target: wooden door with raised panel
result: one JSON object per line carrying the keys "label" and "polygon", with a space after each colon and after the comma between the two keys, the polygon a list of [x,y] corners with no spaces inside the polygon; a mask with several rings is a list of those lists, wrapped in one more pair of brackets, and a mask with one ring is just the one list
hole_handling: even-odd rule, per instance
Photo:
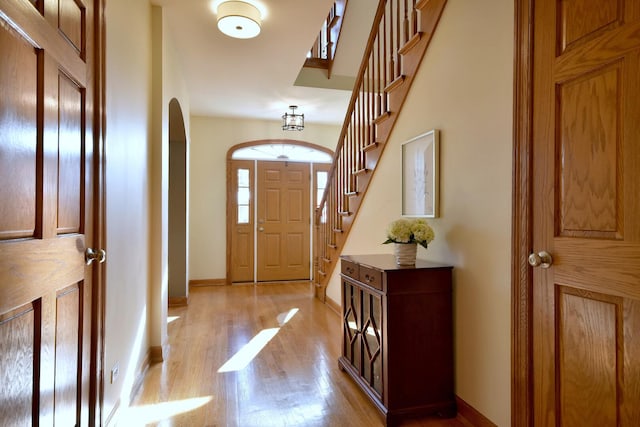
{"label": "wooden door with raised panel", "polygon": [[278,162],[259,161],[257,166],[258,180],[257,213],[257,281],[294,280],[308,280],[310,276],[310,169],[308,163]]}
{"label": "wooden door with raised panel", "polygon": [[89,425],[91,369],[95,369],[95,350],[91,351],[93,318],[91,269],[85,266],[85,248],[94,243],[94,112],[95,59],[94,54],[94,5],[86,0],[0,0],[0,194],[0,426],[58,425],[62,426]]}
{"label": "wooden door with raised panel", "polygon": [[628,0],[543,0],[535,2],[533,93],[533,252],[548,251],[554,261],[548,269],[538,266],[533,269],[533,295],[534,425],[539,426],[640,426],[640,43],[640,2]]}

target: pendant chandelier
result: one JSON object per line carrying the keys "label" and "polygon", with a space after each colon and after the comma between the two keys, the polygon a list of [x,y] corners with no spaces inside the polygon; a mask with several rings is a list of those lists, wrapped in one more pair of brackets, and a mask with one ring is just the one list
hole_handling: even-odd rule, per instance
{"label": "pendant chandelier", "polygon": [[288,106],[291,110],[290,114],[286,112],[282,117],[283,121],[282,130],[287,131],[302,131],[304,128],[304,114],[296,114],[295,111],[298,107],[294,105]]}

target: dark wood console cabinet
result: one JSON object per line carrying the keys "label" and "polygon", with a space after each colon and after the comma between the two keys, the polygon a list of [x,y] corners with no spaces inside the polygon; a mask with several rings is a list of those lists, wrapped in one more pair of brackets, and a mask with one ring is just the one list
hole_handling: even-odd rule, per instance
{"label": "dark wood console cabinet", "polygon": [[429,414],[438,414],[444,417],[454,417],[456,412],[453,384],[452,291],[452,267],[420,260],[413,266],[397,266],[393,255],[363,255],[359,256],[341,256],[342,310],[343,322],[342,355],[339,359],[339,367],[351,376],[381,412],[388,426],[396,425],[402,418],[414,418]]}

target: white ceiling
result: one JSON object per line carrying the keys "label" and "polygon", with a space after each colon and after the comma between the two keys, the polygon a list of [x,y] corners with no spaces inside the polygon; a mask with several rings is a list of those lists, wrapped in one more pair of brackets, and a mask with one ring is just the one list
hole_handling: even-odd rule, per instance
{"label": "white ceiling", "polygon": [[[266,10],[260,35],[252,39],[233,39],[218,31],[212,5],[221,0],[157,0],[153,3],[163,5],[167,28],[174,42],[177,57],[181,63],[190,96],[190,112],[195,115],[250,118],[278,120],[290,105],[299,105],[298,113],[304,113],[306,122],[342,124],[351,94],[350,90],[294,86],[303,66],[307,53],[317,36],[324,20],[333,4],[333,0],[244,0],[253,3],[260,3]],[[375,0],[349,0],[334,66],[334,80],[344,82],[345,77],[356,77],[377,4]]]}

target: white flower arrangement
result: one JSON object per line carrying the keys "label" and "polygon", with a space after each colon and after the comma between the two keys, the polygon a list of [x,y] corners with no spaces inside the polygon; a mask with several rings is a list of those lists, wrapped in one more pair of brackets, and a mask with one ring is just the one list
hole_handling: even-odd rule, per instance
{"label": "white flower arrangement", "polygon": [[394,243],[415,243],[419,244],[425,248],[427,248],[429,243],[431,243],[435,237],[435,234],[433,230],[424,219],[409,219],[404,218],[393,221],[387,229],[387,240],[383,242],[383,244]]}

